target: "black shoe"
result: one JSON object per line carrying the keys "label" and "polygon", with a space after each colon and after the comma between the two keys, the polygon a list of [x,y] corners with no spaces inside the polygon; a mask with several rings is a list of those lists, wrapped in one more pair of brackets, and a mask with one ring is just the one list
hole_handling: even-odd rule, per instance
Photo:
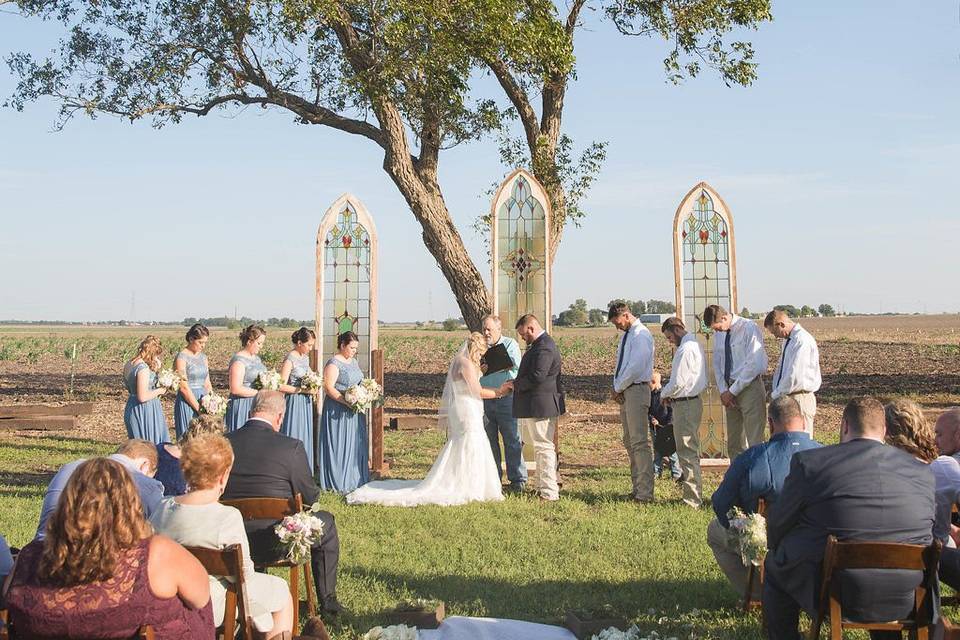
{"label": "black shoe", "polygon": [[525,490],[525,483],[511,483],[504,488],[504,493],[515,494],[522,494]]}
{"label": "black shoe", "polygon": [[343,609],[342,605],[337,600],[336,596],[330,596],[322,601],[321,608],[321,614],[335,617],[341,613],[342,613]]}

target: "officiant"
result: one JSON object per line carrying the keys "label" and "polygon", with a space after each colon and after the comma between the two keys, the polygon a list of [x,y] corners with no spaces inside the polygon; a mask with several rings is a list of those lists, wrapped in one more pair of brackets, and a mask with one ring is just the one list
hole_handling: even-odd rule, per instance
{"label": "officiant", "polygon": [[[484,406],[484,425],[491,447],[498,474],[502,483],[501,452],[500,440],[502,437],[507,476],[510,483],[506,490],[510,492],[522,492],[527,480],[527,470],[522,458],[522,447],[517,420],[512,411],[513,399],[511,393],[502,397],[483,400]],[[517,341],[502,334],[502,323],[499,317],[487,314],[482,321],[482,331],[489,348],[481,360],[481,368],[485,375],[480,378],[481,387],[498,389],[504,382],[515,380],[521,358],[521,352]]]}

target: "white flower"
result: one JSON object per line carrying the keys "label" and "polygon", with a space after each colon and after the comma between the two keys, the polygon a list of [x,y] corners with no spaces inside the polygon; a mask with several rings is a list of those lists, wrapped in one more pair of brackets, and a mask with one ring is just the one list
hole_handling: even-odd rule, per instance
{"label": "white flower", "polygon": [[734,507],[728,513],[729,526],[728,530],[733,542],[739,549],[743,564],[758,566],[762,563],[767,551],[767,543],[766,520],[763,516],[755,513],[747,515],[738,507]]}
{"label": "white flower", "polygon": [[318,391],[322,386],[322,376],[316,372],[309,370],[301,379],[301,388],[311,393]]}
{"label": "white flower", "polygon": [[262,390],[279,390],[282,380],[280,374],[274,370],[269,370],[260,373],[254,383],[254,388]]}
{"label": "white flower", "polygon": [[369,378],[365,378],[355,385],[347,389],[344,393],[344,399],[349,406],[357,413],[365,412],[372,407],[382,403],[383,398],[382,389],[378,383],[374,380]]}
{"label": "white flower", "polygon": [[310,550],[312,546],[320,541],[323,533],[323,524],[320,519],[312,515],[317,509],[311,507],[309,511],[294,514],[286,517],[274,527],[275,532],[282,544],[286,546],[288,559],[295,564],[304,564],[310,560]]}
{"label": "white flower", "polygon": [[166,368],[161,370],[157,375],[156,388],[165,388],[171,391],[177,391],[183,379],[175,370]]}
{"label": "white flower", "polygon": [[202,397],[200,401],[201,413],[217,416],[221,416],[225,415],[227,407],[227,398],[212,392]]}
{"label": "white flower", "polygon": [[399,624],[385,627],[378,626],[371,629],[363,636],[363,640],[417,640],[418,636],[417,628]]}

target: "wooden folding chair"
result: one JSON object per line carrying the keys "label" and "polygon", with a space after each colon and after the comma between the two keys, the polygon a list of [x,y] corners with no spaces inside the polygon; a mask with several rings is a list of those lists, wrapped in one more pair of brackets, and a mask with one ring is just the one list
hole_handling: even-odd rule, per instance
{"label": "wooden folding chair", "polygon": [[[748,569],[748,574],[746,588],[744,593],[742,607],[744,612],[748,612],[755,608],[762,608],[762,602],[758,600],[753,600],[752,596],[754,584],[758,581],[762,591],[764,568],[762,562],[760,566],[751,565]],[[766,501],[761,497],[758,501],[757,513],[765,518],[767,507]]]}
{"label": "wooden folding chair", "polygon": [[221,550],[186,546],[187,550],[197,558],[211,576],[228,578],[224,616],[221,628],[224,640],[234,640],[236,631],[236,623],[239,616],[243,640],[253,640],[253,630],[248,616],[250,610],[243,572],[242,547],[238,544],[233,544]]}
{"label": "wooden folding chair", "polygon": [[[0,616],[0,640],[16,640],[16,636],[12,629],[7,624],[6,612],[3,611],[4,616]],[[137,634],[133,640],[156,640],[156,635],[151,625],[144,625],[139,628]]]}
{"label": "wooden folding chair", "polygon": [[[823,563],[823,576],[818,610],[809,630],[808,640],[818,640],[821,625],[829,607],[831,640],[841,640],[844,628],[884,631],[908,631],[912,639],[927,640],[933,627],[927,616],[931,604],[928,600],[936,595],[927,592],[926,586],[937,570],[942,544],[936,539],[930,546],[869,542],[840,542],[832,534],[827,540]],[[833,580],[834,572],[849,569],[898,569],[923,571],[923,578],[915,589],[914,607],[908,619],[885,622],[869,623],[848,622],[843,620],[839,589],[839,580]]]}
{"label": "wooden folding chair", "polygon": [[[239,509],[244,521],[257,520],[281,520],[286,516],[301,512],[303,508],[302,498],[299,493],[291,498],[247,498],[221,501],[222,504]],[[289,585],[293,603],[294,635],[297,635],[299,627],[299,615],[300,601],[299,596],[300,566],[293,563],[286,559],[282,559],[271,563],[255,565],[258,571],[273,567],[289,568]],[[308,611],[310,616],[316,615],[317,605],[310,566],[306,566],[303,571],[307,599]]]}

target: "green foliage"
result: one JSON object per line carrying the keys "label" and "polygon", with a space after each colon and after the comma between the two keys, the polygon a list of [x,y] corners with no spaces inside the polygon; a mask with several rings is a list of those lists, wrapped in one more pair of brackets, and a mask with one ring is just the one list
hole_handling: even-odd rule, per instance
{"label": "green foliage", "polygon": [[636,316],[646,313],[646,303],[642,300],[636,300],[622,299],[618,298],[608,302],[608,308],[618,303],[625,303],[630,309],[632,313]]}
{"label": "green foliage", "polygon": [[442,326],[444,331],[455,331],[459,329],[463,326],[461,319],[451,318],[447,318],[442,322]]}
{"label": "green foliage", "polygon": [[800,317],[814,317],[818,316],[817,310],[807,305],[803,305],[800,310]]}
{"label": "green foliage", "polygon": [[584,299],[577,299],[574,303],[569,306],[568,310],[562,312],[558,315],[555,323],[560,326],[579,326],[587,324],[589,320],[588,309],[588,305]]}
{"label": "green foliage", "polygon": [[646,312],[653,314],[661,314],[676,313],[676,306],[672,303],[660,300],[652,299],[646,302]]}
{"label": "green foliage", "polygon": [[588,320],[590,325],[597,326],[601,326],[607,323],[607,310],[595,308],[588,311]]}
{"label": "green foliage", "polygon": [[780,305],[775,305],[773,309],[784,311],[789,317],[794,318],[799,318],[801,314],[799,309],[792,305],[786,305],[782,304]]}
{"label": "green foliage", "polygon": [[818,311],[821,316],[826,317],[832,317],[836,315],[834,308],[829,304],[820,304],[818,307]]}
{"label": "green foliage", "polygon": [[742,318],[752,319],[753,315],[745,305],[741,310],[739,314]]}

